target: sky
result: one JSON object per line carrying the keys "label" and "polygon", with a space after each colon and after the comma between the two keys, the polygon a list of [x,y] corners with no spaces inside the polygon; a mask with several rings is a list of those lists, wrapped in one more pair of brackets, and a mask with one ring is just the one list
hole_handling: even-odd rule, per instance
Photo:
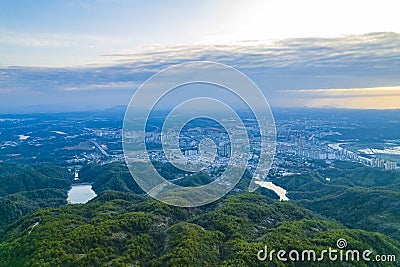
{"label": "sky", "polygon": [[242,71],[257,83],[272,106],[282,106],[391,109],[400,107],[400,19],[398,12],[400,5],[397,0],[366,1],[268,0],[239,1],[235,0],[206,0],[202,1],[76,0],[65,1],[57,0],[20,1],[2,0],[0,4],[0,112],[20,112],[28,107],[45,107],[49,110],[66,109],[77,110],[109,107],[115,105],[126,105],[136,88],[146,79],[158,71],[173,64],[197,60],[210,60],[230,65]]}

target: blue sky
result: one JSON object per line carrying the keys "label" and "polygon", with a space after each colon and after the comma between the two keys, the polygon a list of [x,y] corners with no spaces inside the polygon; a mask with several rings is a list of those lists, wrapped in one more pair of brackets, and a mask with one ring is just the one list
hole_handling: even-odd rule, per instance
{"label": "blue sky", "polygon": [[215,14],[220,8],[220,4],[213,1],[142,1],[115,0],[117,1],[99,0],[89,1],[83,0],[57,1],[11,1],[5,0],[0,3],[0,31],[1,65],[65,66],[105,62],[100,55],[105,54],[140,50],[147,46],[189,44],[202,41],[202,33],[209,33],[208,29],[219,23],[220,17]]}
{"label": "blue sky", "polygon": [[272,106],[297,106],[363,108],[400,108],[400,19],[398,15],[399,5],[397,0],[365,1],[319,1],[315,0],[295,1],[284,0],[222,1],[174,1],[82,0],[60,1],[55,0],[21,1],[2,0],[0,7],[0,112],[22,111],[27,106],[44,106],[71,109],[83,109],[102,108],[120,104],[127,104],[132,94],[139,84],[159,70],[172,64],[196,60],[211,60],[234,66],[255,80],[268,98]]}

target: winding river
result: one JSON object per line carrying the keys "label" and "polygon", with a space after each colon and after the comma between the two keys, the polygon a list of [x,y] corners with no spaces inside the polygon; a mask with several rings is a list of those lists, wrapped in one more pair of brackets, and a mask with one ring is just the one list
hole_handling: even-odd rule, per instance
{"label": "winding river", "polygon": [[274,184],[272,183],[274,182],[264,181],[262,182],[255,182],[258,184],[262,187],[265,188],[269,189],[273,191],[279,196],[281,202],[282,201],[287,201],[290,199],[286,196],[287,192],[286,189],[283,188]]}

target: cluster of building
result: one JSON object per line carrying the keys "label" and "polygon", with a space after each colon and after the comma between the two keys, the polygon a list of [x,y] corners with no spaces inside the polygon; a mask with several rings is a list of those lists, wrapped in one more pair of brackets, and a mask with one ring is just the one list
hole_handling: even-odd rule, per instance
{"label": "cluster of building", "polygon": [[341,147],[340,143],[331,144],[324,141],[320,141],[315,138],[306,138],[302,136],[291,135],[289,139],[287,135],[283,141],[277,141],[277,153],[280,154],[292,155],[297,157],[316,160],[337,160],[358,162],[368,166],[385,169],[386,170],[394,170],[399,169],[397,162],[395,162],[379,158],[377,156],[373,155],[366,157],[357,153]]}
{"label": "cluster of building", "polygon": [[396,162],[394,162],[382,159],[376,158],[371,158],[370,161],[370,166],[380,168],[387,170],[394,170],[398,168]]}
{"label": "cluster of building", "polygon": [[[332,161],[336,160],[358,162],[368,166],[390,170],[399,169],[396,162],[381,159],[375,155],[366,155],[349,150],[343,147],[341,143],[334,143],[327,141],[327,137],[341,133],[333,132],[328,125],[320,124],[316,127],[316,122],[306,121],[289,122],[285,121],[277,125],[277,136],[275,166],[279,165],[286,166],[290,169],[295,169],[301,167],[296,160],[296,158],[302,161],[306,159]],[[217,155],[215,165],[219,167],[228,162],[232,152],[230,143],[227,139],[223,132],[216,130],[214,127],[206,126],[181,132],[179,138],[179,144],[181,151],[188,159],[195,158],[200,156],[200,150],[199,145],[201,140],[205,137],[211,138],[216,146]],[[143,134],[137,133],[132,133],[132,138],[138,141],[145,139],[146,143],[151,144],[151,148],[150,159],[163,162],[168,160],[162,152],[161,137],[161,133],[154,131]],[[256,168],[258,155],[255,148],[259,148],[260,137],[252,127],[253,122],[248,122],[247,129],[250,130],[249,136],[250,146],[255,154],[248,159],[248,168],[250,172]],[[164,141],[169,142],[173,142],[172,138],[176,138],[176,136],[167,134]]]}

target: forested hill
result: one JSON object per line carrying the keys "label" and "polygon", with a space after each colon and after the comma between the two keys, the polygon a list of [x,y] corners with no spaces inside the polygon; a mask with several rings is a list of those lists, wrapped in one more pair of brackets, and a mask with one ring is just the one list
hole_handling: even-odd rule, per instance
{"label": "forested hill", "polygon": [[[73,176],[65,169],[48,165],[0,164],[0,179],[3,186],[0,201],[0,266],[266,266],[288,266],[274,258],[274,262],[262,262],[257,259],[257,252],[267,245],[270,250],[286,249],[299,251],[313,249],[319,252],[330,247],[336,248],[336,241],[341,238],[347,239],[348,249],[373,250],[374,254],[400,255],[400,240],[397,233],[399,175],[356,165],[337,163],[333,166],[326,166],[300,175],[278,178],[273,181],[289,190],[290,202],[280,202],[274,192],[261,188],[253,193],[246,192],[250,177],[247,172],[232,192],[222,199],[209,205],[197,208],[181,208],[169,206],[147,197],[132,179],[126,165],[120,163],[84,166],[80,172],[81,182],[90,182],[98,196],[86,204],[66,205],[67,190],[73,182]],[[181,182],[187,185],[200,184],[208,181],[209,177],[201,175]],[[175,172],[170,165],[157,165],[170,179],[180,174]],[[368,266],[396,266],[396,263],[369,262]],[[323,261],[314,266],[337,266],[338,262]],[[367,266],[365,262],[346,262],[347,266]],[[296,262],[290,266],[310,266],[311,262]]]}
{"label": "forested hill", "polygon": [[289,197],[298,204],[315,212],[326,216],[331,219],[337,220],[348,227],[380,232],[388,235],[400,240],[400,172],[396,171],[388,171],[375,168],[366,167],[357,163],[337,162],[331,166],[313,170],[303,174],[284,177],[274,180],[275,183],[287,189],[289,193]]}
{"label": "forested hill", "polygon": [[53,207],[58,207],[66,204],[67,192],[72,183],[72,178],[70,173],[64,168],[43,164],[32,166],[24,164],[12,163],[0,163],[0,233],[3,228],[10,223],[31,212],[40,208]]}
{"label": "forested hill", "polygon": [[[266,245],[271,249],[314,249],[319,252],[330,247],[335,248],[337,239],[342,238],[347,240],[349,248],[362,250],[371,249],[377,254],[390,253],[399,255],[400,243],[382,234],[368,232],[360,230],[351,230],[331,221],[325,220],[319,216],[291,202],[280,202],[257,193],[244,193],[230,196],[213,204],[200,208],[179,208],[166,205],[142,195],[111,191],[107,191],[85,205],[67,205],[60,208],[39,210],[20,220],[8,227],[0,246],[0,266],[263,266],[267,263],[257,260],[257,252]],[[337,266],[337,262],[322,261],[318,266]],[[364,262],[349,262],[347,266],[366,266]],[[310,262],[297,262],[295,266],[310,266]],[[272,264],[276,266],[284,266],[276,259]],[[395,263],[387,263],[379,266],[396,266]]]}
{"label": "forested hill", "polygon": [[28,191],[40,189],[54,188],[63,189],[68,189],[72,182],[70,173],[64,168],[44,164],[32,166],[31,165],[15,163],[0,163],[0,197],[23,191]]}

